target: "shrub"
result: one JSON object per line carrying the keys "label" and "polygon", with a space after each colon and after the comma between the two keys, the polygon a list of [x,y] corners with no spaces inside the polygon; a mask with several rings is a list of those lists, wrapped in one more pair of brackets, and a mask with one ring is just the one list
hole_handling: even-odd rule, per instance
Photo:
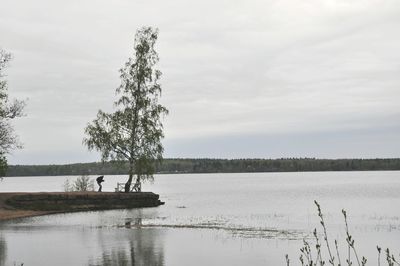
{"label": "shrub", "polygon": [[63,187],[65,192],[80,191],[94,191],[94,180],[90,179],[88,176],[84,175],[80,176],[76,179],[76,180],[71,183],[69,179],[67,178],[64,182]]}

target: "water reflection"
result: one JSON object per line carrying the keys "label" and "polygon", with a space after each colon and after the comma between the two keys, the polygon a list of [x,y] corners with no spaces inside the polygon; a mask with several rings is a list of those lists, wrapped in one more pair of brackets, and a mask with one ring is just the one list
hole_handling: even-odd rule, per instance
{"label": "water reflection", "polygon": [[106,253],[103,253],[102,257],[103,258],[99,259],[99,262],[95,264],[93,263],[89,263],[89,265],[101,265],[105,266],[118,265],[124,266],[133,265],[128,257],[127,252],[124,251],[126,250],[115,250],[113,249],[110,254]]}
{"label": "water reflection", "polygon": [[7,250],[6,243],[3,236],[1,234],[0,237],[0,266],[4,266],[5,264],[6,256]]}
{"label": "water reflection", "polygon": [[[165,265],[164,261],[163,238],[164,230],[146,229],[129,228],[127,229],[122,229],[125,236],[118,246],[103,245],[100,257],[89,260],[89,265],[107,266],[116,265],[125,266],[129,265],[136,266],[148,265],[161,266]],[[107,241],[101,241],[101,243],[107,243]],[[136,222],[140,223],[140,221],[134,221]]]}
{"label": "water reflection", "polygon": [[[396,206],[400,206],[400,172],[261,173],[249,174],[163,175],[156,177],[156,183],[148,189],[159,193],[168,204],[155,208],[76,213],[38,217],[0,223],[0,266],[11,266],[17,261],[29,265],[51,266],[88,265],[166,265],[170,266],[189,265],[228,265],[232,266],[249,265],[282,265],[286,253],[296,258],[302,238],[319,225],[313,200],[318,199],[323,207],[331,235],[343,238],[343,222],[340,210],[344,207],[350,215],[351,230],[358,242],[360,254],[376,254],[376,245],[395,248],[400,246],[400,214]],[[13,191],[23,189],[27,191],[53,191],[59,189],[66,177],[20,177],[1,185],[0,191]],[[118,183],[117,177],[108,177],[107,184]],[[114,188],[105,186],[106,191]]]}

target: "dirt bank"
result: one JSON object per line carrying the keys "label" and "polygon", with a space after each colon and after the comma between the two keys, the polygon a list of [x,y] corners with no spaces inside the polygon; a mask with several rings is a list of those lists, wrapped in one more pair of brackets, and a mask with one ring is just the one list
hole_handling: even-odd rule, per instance
{"label": "dirt bank", "polygon": [[28,217],[56,213],[60,213],[80,211],[86,211],[131,208],[154,207],[164,204],[159,199],[159,195],[151,192],[125,193],[113,192],[41,192],[37,193],[0,193],[0,220],[7,220],[17,218]]}

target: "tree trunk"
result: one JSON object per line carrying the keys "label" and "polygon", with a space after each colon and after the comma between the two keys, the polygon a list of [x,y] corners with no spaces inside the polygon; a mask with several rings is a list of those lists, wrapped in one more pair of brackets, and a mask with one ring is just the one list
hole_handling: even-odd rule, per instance
{"label": "tree trunk", "polygon": [[135,187],[137,184],[137,189],[136,190],[137,192],[141,192],[141,179],[139,175],[138,175],[136,179]]}
{"label": "tree trunk", "polygon": [[131,174],[130,173],[129,178],[125,185],[125,191],[126,193],[130,192],[131,182],[132,184],[133,175]]}
{"label": "tree trunk", "polygon": [[129,176],[128,180],[125,185],[125,191],[126,193],[130,192],[130,190],[132,182],[134,169],[133,169],[134,167],[133,162],[130,162],[129,167]]}

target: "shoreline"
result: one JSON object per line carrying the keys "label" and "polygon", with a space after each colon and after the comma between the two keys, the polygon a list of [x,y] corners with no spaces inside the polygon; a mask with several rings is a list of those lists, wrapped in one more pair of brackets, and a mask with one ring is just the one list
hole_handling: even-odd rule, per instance
{"label": "shoreline", "polygon": [[159,195],[151,192],[138,192],[132,193],[110,192],[30,192],[9,192],[7,193],[0,193],[0,221],[4,221],[8,220],[53,214],[78,212],[83,211],[89,211],[119,209],[141,208],[148,207],[155,207],[165,204],[159,200]]}
{"label": "shoreline", "polygon": [[[274,159],[258,158],[229,159],[207,158],[164,158],[162,164],[158,165],[155,171],[158,174],[177,174],[200,173],[245,173],[254,172],[258,173],[277,172],[313,172],[336,171],[400,171],[400,158],[343,158],[339,159],[307,158],[278,158]],[[110,162],[85,162],[87,163],[45,164],[9,165],[6,175],[6,177],[17,176],[72,176],[85,174],[89,175],[128,175],[129,168],[126,162],[116,165]]]}
{"label": "shoreline", "polygon": [[11,192],[9,193],[0,193],[0,221],[4,221],[16,219],[20,218],[24,218],[38,216],[49,214],[52,212],[46,211],[23,210],[16,209],[8,205],[6,202],[10,197],[20,194],[16,192],[15,193]]}

